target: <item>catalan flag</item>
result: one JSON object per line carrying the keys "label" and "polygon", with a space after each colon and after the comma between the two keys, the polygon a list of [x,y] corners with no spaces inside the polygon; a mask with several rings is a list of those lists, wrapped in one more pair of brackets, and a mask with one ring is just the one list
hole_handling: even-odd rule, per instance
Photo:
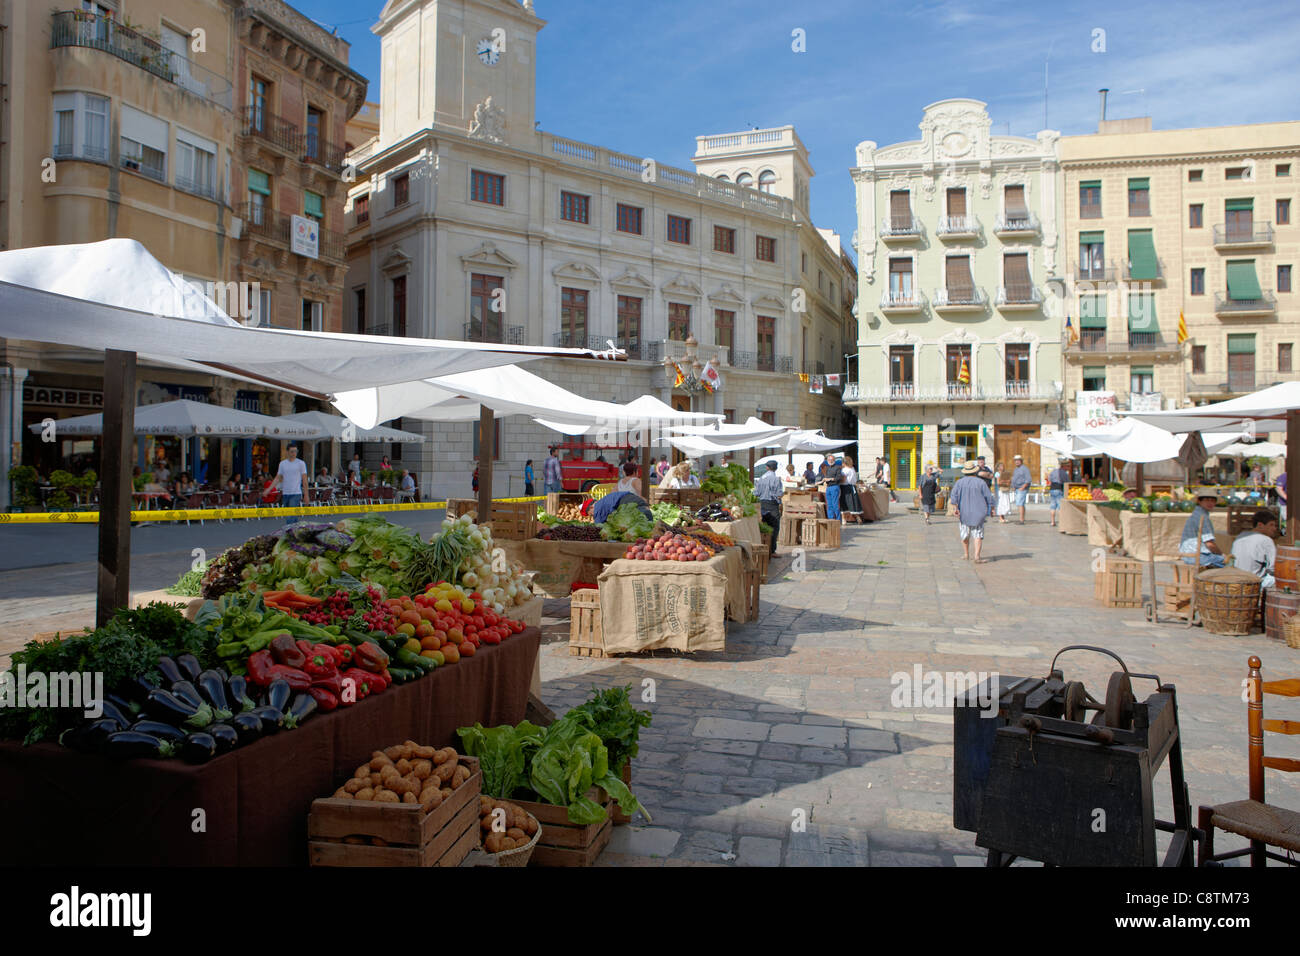
{"label": "catalan flag", "polygon": [[967,360],[963,357],[962,363],[958,375],[958,383],[962,385],[970,385],[971,381],[969,366]]}
{"label": "catalan flag", "polygon": [[674,388],[679,387],[685,382],[685,376],[679,364],[673,361],[673,367],[675,371],[675,378],[673,386]]}
{"label": "catalan flag", "polygon": [[1079,341],[1079,336],[1077,331],[1073,325],[1070,316],[1067,314],[1065,329],[1067,340],[1070,344],[1077,344]]}
{"label": "catalan flag", "polygon": [[1183,312],[1180,310],[1179,319],[1177,329],[1177,341],[1180,345],[1188,339],[1189,335]]}

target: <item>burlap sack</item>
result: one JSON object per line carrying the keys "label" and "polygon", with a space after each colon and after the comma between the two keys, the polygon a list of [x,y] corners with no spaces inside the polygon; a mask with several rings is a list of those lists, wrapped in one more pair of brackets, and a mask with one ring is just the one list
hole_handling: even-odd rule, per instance
{"label": "burlap sack", "polygon": [[705,522],[706,527],[715,533],[727,535],[737,541],[742,541],[754,544],[761,544],[762,537],[759,525],[760,520],[758,515],[746,517],[737,521],[725,522]]}
{"label": "burlap sack", "polygon": [[[1122,511],[1121,516],[1121,526],[1124,548],[1131,557],[1145,561],[1152,555],[1152,545],[1155,558],[1178,556],[1183,528],[1191,514],[1186,513],[1144,514]],[[1226,512],[1214,512],[1206,523],[1207,528],[1212,526],[1216,536],[1216,542],[1224,555],[1230,554],[1232,540],[1227,534],[1227,516]],[[1151,522],[1149,537],[1147,522],[1149,518]]]}
{"label": "burlap sack", "polygon": [[1103,506],[1099,503],[1089,502],[1086,507],[1086,515],[1088,534],[1089,545],[1108,547],[1122,543],[1121,509]]}
{"label": "burlap sack", "polygon": [[1076,500],[1072,501],[1067,499],[1062,501],[1058,519],[1060,532],[1073,535],[1084,535],[1088,533],[1087,511],[1085,502]]}

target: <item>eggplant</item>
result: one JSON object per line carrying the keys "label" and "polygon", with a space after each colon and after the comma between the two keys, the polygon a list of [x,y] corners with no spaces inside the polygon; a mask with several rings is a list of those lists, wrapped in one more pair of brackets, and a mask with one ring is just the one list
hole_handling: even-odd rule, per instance
{"label": "eggplant", "polygon": [[180,749],[181,756],[188,762],[199,763],[208,761],[215,755],[217,748],[216,740],[209,734],[204,732],[196,732],[185,737]]}
{"label": "eggplant", "polygon": [[193,654],[187,653],[177,657],[175,661],[182,671],[185,679],[195,683],[203,670],[197,658]]}
{"label": "eggplant", "polygon": [[248,694],[248,682],[244,676],[232,676],[226,682],[226,688],[228,707],[232,712],[242,712],[251,711],[256,705]]}
{"label": "eggplant", "polygon": [[203,732],[214,738],[217,754],[224,754],[235,748],[239,742],[239,736],[234,727],[227,723],[214,723],[205,728]]}
{"label": "eggplant", "polygon": [[60,736],[60,741],[63,745],[82,752],[95,752],[101,750],[108,737],[125,729],[118,726],[113,719],[104,717],[91,721],[83,722]]}
{"label": "eggplant", "polygon": [[140,712],[140,705],[117,693],[107,693],[104,698],[106,702],[111,703],[115,706],[125,715],[133,719]]}
{"label": "eggplant", "polygon": [[155,688],[146,696],[145,707],[146,713],[174,726],[186,726],[192,729],[201,728],[212,722],[212,709],[206,704],[202,704],[198,707],[194,707],[187,701],[167,691]]}
{"label": "eggplant", "polygon": [[114,733],[109,735],[103,746],[104,751],[109,757],[120,759],[139,757],[167,758],[172,756],[176,749],[173,743],[147,734],[129,730]]}
{"label": "eggplant", "polygon": [[161,721],[148,719],[142,719],[134,722],[128,729],[134,732],[142,733],[175,743],[183,741],[186,736],[186,731]]}
{"label": "eggplant", "polygon": [[129,728],[134,719],[133,715],[129,711],[124,711],[105,698],[101,703],[102,712],[99,719],[110,719],[115,721],[119,725],[118,730],[125,730]]}
{"label": "eggplant", "polygon": [[200,673],[194,683],[205,700],[213,707],[214,711],[225,711],[229,714],[230,708],[227,702],[226,691],[224,680],[217,671],[209,669]]}
{"label": "eggplant", "polygon": [[180,680],[171,684],[168,689],[171,693],[185,701],[197,709],[204,702],[196,687],[189,680]]}
{"label": "eggplant", "polygon": [[263,729],[261,718],[251,712],[243,712],[232,717],[229,723],[237,732],[239,746],[244,746],[258,739],[262,735]]}
{"label": "eggplant", "polygon": [[181,680],[185,680],[186,676],[182,672],[175,660],[168,656],[163,656],[159,658],[156,666],[158,671],[162,674],[164,683],[169,685]]}
{"label": "eggplant", "polygon": [[266,694],[266,704],[282,712],[286,709],[292,694],[292,689],[286,680],[276,679],[269,684]]}
{"label": "eggplant", "polygon": [[150,691],[157,689],[160,684],[144,675],[138,675],[127,680],[122,689],[123,694],[130,701],[143,705]]}
{"label": "eggplant", "polygon": [[288,710],[285,714],[285,721],[284,725],[286,729],[294,729],[303,721],[312,715],[317,709],[317,701],[310,693],[302,692],[294,697]]}
{"label": "eggplant", "polygon": [[278,733],[285,725],[285,715],[281,710],[269,705],[263,705],[250,712],[261,720],[263,732],[267,734]]}

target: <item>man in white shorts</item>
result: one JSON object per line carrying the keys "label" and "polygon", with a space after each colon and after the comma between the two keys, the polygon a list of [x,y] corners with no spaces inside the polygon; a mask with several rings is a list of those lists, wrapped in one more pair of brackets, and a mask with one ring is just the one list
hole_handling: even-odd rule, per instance
{"label": "man in white shorts", "polygon": [[974,559],[977,564],[986,563],[981,554],[985,520],[995,510],[996,502],[989,487],[978,475],[979,466],[975,462],[967,462],[962,471],[963,476],[954,484],[950,494],[950,501],[957,513],[964,559],[970,560],[971,554],[970,541],[974,539]]}

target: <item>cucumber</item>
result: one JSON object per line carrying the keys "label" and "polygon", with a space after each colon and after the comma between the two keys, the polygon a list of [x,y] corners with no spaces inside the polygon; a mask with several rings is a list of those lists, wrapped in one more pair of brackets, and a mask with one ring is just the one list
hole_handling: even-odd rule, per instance
{"label": "cucumber", "polygon": [[436,669],[436,662],[429,658],[424,657],[409,650],[402,648],[397,651],[393,658],[402,666],[416,668],[424,673],[428,673]]}
{"label": "cucumber", "polygon": [[423,672],[413,668],[398,667],[390,665],[388,671],[393,678],[395,682],[402,683],[409,682],[423,676]]}

